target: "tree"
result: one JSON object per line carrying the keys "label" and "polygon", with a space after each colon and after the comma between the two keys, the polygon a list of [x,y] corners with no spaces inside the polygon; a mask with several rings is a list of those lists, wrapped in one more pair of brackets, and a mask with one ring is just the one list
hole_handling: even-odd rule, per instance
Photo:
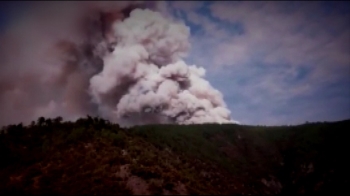
{"label": "tree", "polygon": [[19,123],[16,127],[18,130],[22,130],[23,128],[23,123]]}
{"label": "tree", "polygon": [[45,123],[45,118],[43,117],[39,117],[38,120],[38,125],[41,126]]}
{"label": "tree", "polygon": [[92,117],[88,115],[87,114],[86,123],[87,126],[92,126],[94,123],[94,121]]}
{"label": "tree", "polygon": [[54,120],[54,124],[56,124],[56,125],[61,123],[63,120],[64,119],[60,116],[56,117]]}
{"label": "tree", "polygon": [[52,120],[49,118],[45,120],[45,124],[48,126],[51,126],[52,124]]}

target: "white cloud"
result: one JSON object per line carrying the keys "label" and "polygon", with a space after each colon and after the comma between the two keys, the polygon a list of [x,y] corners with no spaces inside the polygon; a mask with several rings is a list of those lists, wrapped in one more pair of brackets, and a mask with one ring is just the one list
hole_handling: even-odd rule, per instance
{"label": "white cloud", "polygon": [[[349,27],[342,35],[334,35],[328,31],[329,28],[340,29],[347,25],[347,21],[341,18],[345,16],[332,17],[332,21],[339,21],[333,25],[328,17],[313,19],[312,14],[308,9],[311,4],[301,4],[300,9],[288,14],[281,10],[282,5],[277,2],[267,3],[261,6],[253,2],[243,2],[239,4],[235,4],[228,2],[213,3],[211,10],[214,17],[234,23],[238,21],[244,24],[245,32],[242,36],[234,37],[228,42],[225,43],[225,47],[230,52],[221,52],[217,54],[217,59],[224,59],[231,60],[231,51],[241,51],[241,47],[247,50],[243,54],[239,54],[240,58],[247,61],[252,58],[261,55],[260,61],[267,63],[278,63],[283,60],[295,66],[299,66],[302,64],[315,62],[321,59],[331,59],[333,63],[342,64],[350,64],[349,53]],[[221,62],[221,64],[230,64],[230,61],[226,62]],[[218,44],[219,48],[224,47]]]}
{"label": "white cloud", "polygon": [[[225,97],[232,97],[232,93],[244,97],[244,101],[236,103],[228,101],[233,116],[244,123],[266,122],[270,124],[286,122],[294,123],[319,114],[312,111],[312,107],[320,107],[322,111],[326,111],[325,106],[317,102],[322,105],[313,104],[309,107],[303,107],[307,111],[301,118],[297,117],[295,112],[291,112],[294,106],[285,104],[289,101],[299,97],[312,96],[317,92],[321,92],[325,86],[350,76],[350,40],[349,15],[342,15],[333,11],[327,15],[322,13],[318,3],[314,2],[309,3],[277,2],[214,2],[210,8],[212,16],[232,24],[242,23],[245,32],[241,35],[231,35],[229,28],[221,29],[222,24],[212,20],[206,15],[195,12],[199,5],[195,8],[189,6],[185,8],[177,7],[187,12],[187,19],[195,24],[201,25],[205,32],[199,36],[195,35],[191,38],[193,43],[191,57],[194,63],[207,67],[210,77],[226,77],[215,85],[221,85]],[[285,108],[285,114],[277,116],[270,111]],[[306,69],[308,75],[301,79],[297,78],[301,69]],[[242,85],[236,82],[242,79],[247,80]],[[306,104],[313,100],[304,100],[303,104]],[[231,73],[222,75],[229,69]],[[251,107],[257,107],[252,112]],[[218,34],[219,29],[223,32]],[[303,110],[302,106],[297,107]]]}

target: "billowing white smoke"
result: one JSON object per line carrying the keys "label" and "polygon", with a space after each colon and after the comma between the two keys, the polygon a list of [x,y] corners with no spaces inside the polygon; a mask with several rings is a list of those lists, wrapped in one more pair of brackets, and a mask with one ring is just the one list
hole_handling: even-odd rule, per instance
{"label": "billowing white smoke", "polygon": [[203,79],[206,70],[193,66],[189,66],[181,60],[186,54],[189,49],[189,29],[182,24],[171,21],[162,17],[159,13],[144,8],[149,7],[152,3],[131,2],[47,2],[45,3],[33,3],[33,9],[23,19],[16,22],[5,32],[0,34],[0,61],[0,125],[23,122],[27,124],[41,116],[48,117],[62,116],[65,120],[72,120],[89,115],[98,115],[123,125],[129,125],[153,123],[174,123],[233,122],[223,100],[220,92],[212,88],[208,82]]}
{"label": "billowing white smoke", "polygon": [[[189,48],[189,29],[182,24],[177,23],[164,19],[159,13],[148,10],[135,9],[130,14],[129,18],[122,21],[116,21],[113,25],[112,33],[117,43],[112,53],[104,57],[104,66],[102,72],[92,77],[90,81],[90,90],[95,102],[99,105],[107,117],[123,122],[135,123],[135,118],[139,117],[138,124],[143,123],[156,123],[173,122],[182,124],[191,123],[201,123],[212,122],[225,123],[230,122],[230,111],[227,109],[220,92],[212,88],[208,82],[203,79],[205,72],[204,68],[199,68],[195,66],[188,66],[181,58],[185,56]],[[114,94],[112,103],[117,107],[110,107],[104,103],[104,97]],[[124,89],[120,92],[115,94],[115,89]]]}

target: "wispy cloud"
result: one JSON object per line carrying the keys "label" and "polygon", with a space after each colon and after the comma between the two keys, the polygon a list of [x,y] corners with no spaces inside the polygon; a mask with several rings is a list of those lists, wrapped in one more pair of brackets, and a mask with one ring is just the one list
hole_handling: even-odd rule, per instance
{"label": "wispy cloud", "polygon": [[[207,68],[209,80],[222,91],[231,109],[234,117],[241,121],[249,123],[276,124],[293,122],[298,123],[308,120],[350,118],[350,112],[340,111],[346,108],[350,109],[350,103],[345,100],[350,96],[349,89],[345,87],[350,85],[350,46],[350,4],[346,2],[342,3],[302,2],[176,2],[169,5],[175,16],[183,20],[195,30],[192,37],[192,51],[188,60]],[[329,89],[331,84],[343,85],[342,91],[336,94]],[[333,104],[331,109],[326,106],[328,102]],[[298,112],[294,111],[298,107]]]}

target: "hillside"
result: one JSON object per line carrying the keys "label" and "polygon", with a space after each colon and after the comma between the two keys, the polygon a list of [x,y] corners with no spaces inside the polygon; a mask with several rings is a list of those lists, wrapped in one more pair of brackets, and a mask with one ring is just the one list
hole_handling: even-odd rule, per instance
{"label": "hillside", "polygon": [[277,127],[205,124],[201,125],[155,125],[139,126],[128,129],[124,129],[105,120],[89,117],[73,122],[62,122],[62,118],[50,119],[41,118],[26,127],[21,124],[4,127],[0,136],[0,194],[53,194],[57,195],[80,194],[116,195],[133,194],[153,194],[164,195],[185,194],[200,195],[204,194],[263,195],[289,195],[319,193],[332,194],[350,192],[346,189],[349,184],[348,171],[349,162],[347,155],[350,120],[330,123],[310,123],[297,126],[281,126]]}

